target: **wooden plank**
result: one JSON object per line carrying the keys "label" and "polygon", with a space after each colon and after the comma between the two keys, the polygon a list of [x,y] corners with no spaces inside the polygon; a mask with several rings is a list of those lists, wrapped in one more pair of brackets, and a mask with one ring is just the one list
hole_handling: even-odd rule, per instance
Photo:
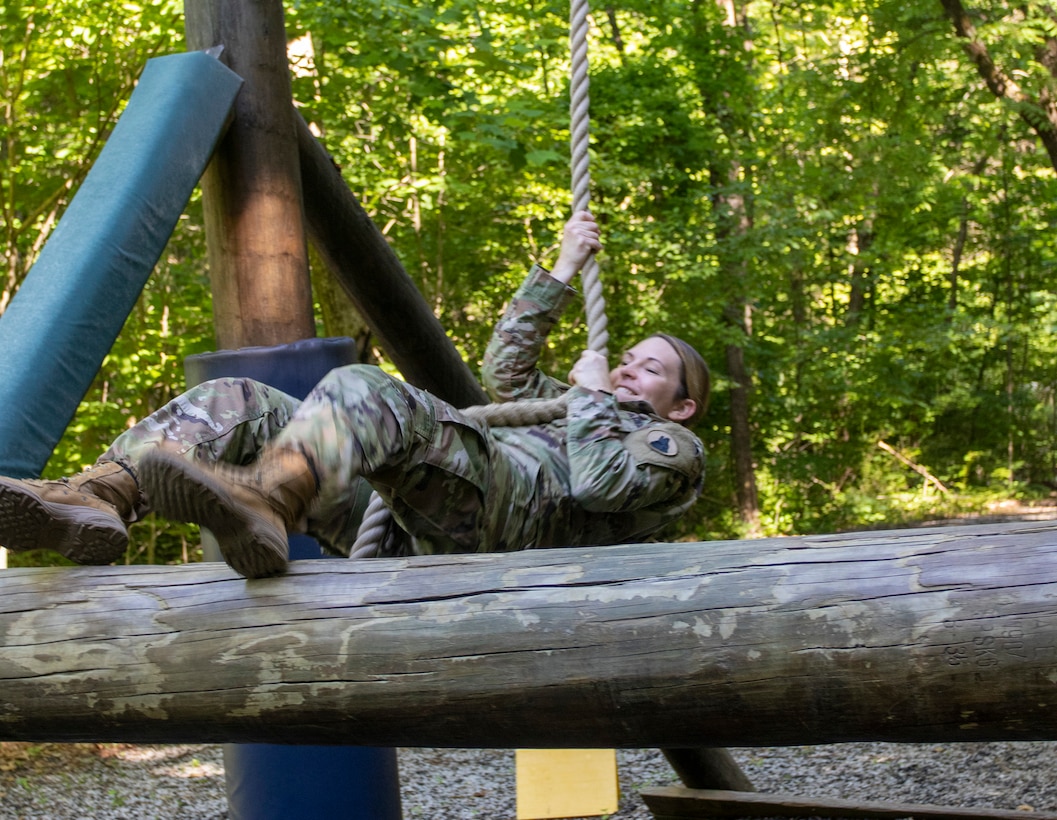
{"label": "wooden plank", "polygon": [[0,740],[195,741],[341,743],[365,745],[548,748],[669,748],[802,745],[860,740],[934,742],[1057,739],[1057,530],[1052,523],[925,529],[750,541],[635,545],[365,561],[300,561],[283,577],[245,582],[224,566],[23,568],[0,572]]}
{"label": "wooden plank", "polygon": [[876,818],[887,820],[912,817],[921,820],[1025,820],[1057,820],[1057,813],[1048,812],[1007,810],[987,808],[964,808],[936,805],[889,802],[867,802],[829,798],[812,798],[776,793],[748,793],[720,790],[696,790],[677,787],[660,787],[643,790],[640,794],[656,820],[688,820],[692,818],[729,817],[815,817],[838,818]]}

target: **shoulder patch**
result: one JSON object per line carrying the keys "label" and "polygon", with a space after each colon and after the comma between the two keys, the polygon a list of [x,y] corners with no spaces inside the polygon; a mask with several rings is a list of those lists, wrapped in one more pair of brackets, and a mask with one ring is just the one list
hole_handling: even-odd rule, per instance
{"label": "shoulder patch", "polygon": [[628,434],[624,440],[624,445],[639,465],[652,465],[676,471],[694,479],[700,474],[703,464],[703,448],[698,438],[687,428],[671,423],[648,426]]}
{"label": "shoulder patch", "polygon": [[658,453],[665,456],[674,457],[678,455],[679,449],[678,445],[675,439],[664,431],[660,430],[652,430],[647,435],[646,441],[648,446]]}

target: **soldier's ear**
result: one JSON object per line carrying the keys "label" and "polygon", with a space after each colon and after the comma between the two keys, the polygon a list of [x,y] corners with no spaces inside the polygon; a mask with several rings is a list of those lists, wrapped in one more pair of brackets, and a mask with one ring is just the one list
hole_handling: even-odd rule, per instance
{"label": "soldier's ear", "polygon": [[694,414],[697,408],[697,404],[695,400],[688,398],[678,401],[668,413],[668,419],[674,421],[681,423],[691,418]]}

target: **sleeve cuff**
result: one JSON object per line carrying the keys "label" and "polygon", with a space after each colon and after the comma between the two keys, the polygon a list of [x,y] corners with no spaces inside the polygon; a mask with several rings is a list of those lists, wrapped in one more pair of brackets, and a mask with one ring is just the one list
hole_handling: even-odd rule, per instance
{"label": "sleeve cuff", "polygon": [[533,264],[520,290],[522,296],[527,296],[540,305],[548,306],[548,312],[551,318],[556,321],[567,305],[578,293],[575,289],[553,278],[547,269],[538,264]]}

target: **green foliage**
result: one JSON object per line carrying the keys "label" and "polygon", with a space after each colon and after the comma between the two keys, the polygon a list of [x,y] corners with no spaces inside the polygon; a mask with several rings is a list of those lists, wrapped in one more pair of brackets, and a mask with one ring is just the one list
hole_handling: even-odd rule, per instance
{"label": "green foliage", "polygon": [[0,229],[3,233],[6,260],[4,280],[0,280],[0,310],[4,307],[35,258],[43,241],[101,149],[148,57],[178,48],[179,4],[170,0],[154,4],[88,2],[84,0],[58,0],[46,3],[33,0],[12,0],[0,12],[0,90],[4,103],[0,125]]}
{"label": "green foliage", "polygon": [[[1026,92],[1024,103],[999,102],[982,82],[938,4],[746,3],[732,22],[718,3],[632,1],[591,15],[592,208],[603,223],[605,248],[600,260],[614,351],[662,327],[697,344],[712,365],[716,390],[701,432],[709,450],[709,482],[702,503],[670,535],[674,538],[733,537],[748,532],[736,509],[729,352],[741,349],[751,375],[749,417],[762,532],[780,534],[886,525],[978,507],[998,496],[1046,496],[1057,484],[1057,302],[1053,295],[1057,175],[1031,126],[1045,127],[1041,92],[1055,81],[1040,57],[1057,33],[1043,4],[971,8],[981,42]],[[507,3],[288,0],[286,7],[297,103],[469,362],[479,361],[494,318],[531,261],[551,261],[569,208],[568,6],[543,0]],[[7,4],[2,12],[0,77],[4,98],[2,185],[6,262],[1,311],[97,153],[148,55],[181,47],[179,6],[66,2]],[[56,476],[91,462],[118,430],[180,390],[182,357],[212,345],[201,219],[193,205],[47,471]],[[182,560],[195,534],[147,521],[130,560]],[[564,373],[586,341],[584,318],[571,312],[554,334],[545,365]]]}
{"label": "green foliage", "polygon": [[[4,5],[0,30],[0,86],[5,104],[0,129],[0,188],[3,200],[0,222],[5,238],[5,277],[0,288],[0,311],[6,305],[106,141],[146,61],[156,55],[182,49],[181,5],[177,2],[115,4],[62,0],[48,3],[12,2]],[[183,219],[157,269],[44,473],[52,477],[71,473],[93,462],[118,431],[179,391],[183,355],[210,348],[212,333],[200,209],[195,205]],[[181,560],[193,542],[189,528],[149,523],[137,524],[133,531],[157,530],[154,541],[136,541],[128,560],[142,560],[145,553],[158,560]],[[11,564],[63,561],[52,554],[10,556]]]}

